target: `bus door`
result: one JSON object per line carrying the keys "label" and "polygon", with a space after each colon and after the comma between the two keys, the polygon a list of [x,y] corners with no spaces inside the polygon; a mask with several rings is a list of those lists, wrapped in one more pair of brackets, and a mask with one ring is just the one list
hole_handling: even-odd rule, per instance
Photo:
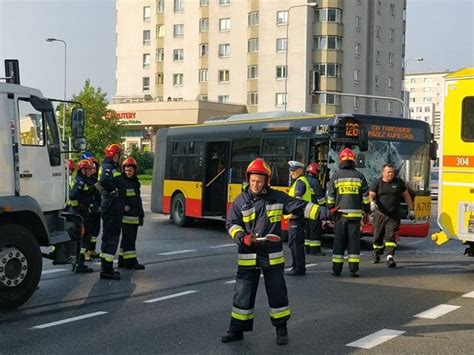
{"label": "bus door", "polygon": [[229,154],[230,142],[226,141],[220,141],[216,142],[206,142],[205,165],[205,170],[203,184],[203,194],[202,198],[203,204],[203,216],[220,216],[225,217],[226,211],[229,163],[228,154]]}
{"label": "bus door", "polygon": [[330,170],[328,167],[328,162],[329,142],[327,139],[323,140],[319,139],[313,139],[310,141],[309,158],[309,162],[317,162],[320,166],[320,173],[319,180],[324,190],[329,179]]}

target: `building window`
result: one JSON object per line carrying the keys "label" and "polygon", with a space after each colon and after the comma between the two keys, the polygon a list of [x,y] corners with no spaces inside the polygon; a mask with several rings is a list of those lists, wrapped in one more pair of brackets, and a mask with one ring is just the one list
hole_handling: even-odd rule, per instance
{"label": "building window", "polygon": [[285,105],[287,101],[287,94],[283,93],[276,93],[275,96],[275,106],[280,107],[286,106]]}
{"label": "building window", "polygon": [[390,32],[390,39],[393,43],[395,40],[395,29],[391,29]]}
{"label": "building window", "polygon": [[359,82],[360,70],[358,69],[354,69],[354,82],[355,84],[359,84]]}
{"label": "building window", "polygon": [[422,90],[425,92],[431,92],[432,88],[430,87],[426,87]]}
{"label": "building window", "polygon": [[182,24],[175,24],[173,30],[174,37],[183,37],[184,33],[184,25]]}
{"label": "building window", "polygon": [[248,92],[247,95],[247,105],[258,105],[258,92]]}
{"label": "building window", "polygon": [[183,12],[184,10],[184,0],[174,0],[174,12]]}
{"label": "building window", "polygon": [[229,82],[230,76],[229,70],[219,70],[218,75],[219,83],[225,83]]}
{"label": "building window", "polygon": [[431,83],[431,81],[432,83],[431,78],[425,78],[424,81],[425,84]]}
{"label": "building window", "polygon": [[375,87],[378,88],[379,88],[380,77],[379,76],[375,76]]}
{"label": "building window", "polygon": [[393,66],[394,62],[394,55],[393,53],[389,53],[388,57],[388,61],[390,66]]}
{"label": "building window", "polygon": [[277,25],[284,25],[288,23],[288,11],[277,11],[276,20]]}
{"label": "building window", "polygon": [[315,38],[314,36],[313,47],[317,50],[341,50],[342,48],[342,37],[338,36],[316,36]]}
{"label": "building window", "polygon": [[287,70],[286,66],[277,66],[276,69],[276,79],[285,79],[287,76]]}
{"label": "building window", "polygon": [[157,48],[155,52],[155,58],[156,62],[163,62],[164,60],[164,48]]}
{"label": "building window", "polygon": [[342,73],[342,66],[341,64],[333,63],[325,63],[321,64],[316,64],[314,67],[315,70],[318,71],[320,76],[323,77],[323,76],[330,77],[341,77]]}
{"label": "building window", "polygon": [[378,112],[378,100],[374,100],[374,112]]}
{"label": "building window", "polygon": [[209,4],[209,0],[200,0],[200,6],[203,7],[208,6]]}
{"label": "building window", "polygon": [[421,107],[416,107],[416,112],[419,113],[420,111],[420,114],[423,110],[423,108]]}
{"label": "building window", "polygon": [[198,78],[199,82],[203,83],[208,81],[208,70],[206,69],[200,69],[199,72]]}
{"label": "building window", "polygon": [[387,105],[387,111],[390,113],[394,112],[393,111],[393,103],[389,101]]}
{"label": "building window", "polygon": [[276,41],[276,51],[279,52],[285,52],[287,49],[287,38],[277,38]]}
{"label": "building window", "polygon": [[174,73],[173,76],[173,86],[182,86],[183,84],[183,79],[184,75],[181,73]]}
{"label": "building window", "polygon": [[424,109],[424,112],[430,112],[431,110],[432,109],[428,106],[427,105]]}
{"label": "building window", "polygon": [[145,91],[149,91],[150,89],[150,78],[148,77],[143,77],[142,80],[142,90]]}
{"label": "building window", "polygon": [[376,10],[378,15],[381,15],[381,0],[377,0]]}
{"label": "building window", "polygon": [[379,39],[381,38],[381,28],[382,27],[378,26],[376,28],[376,38]]}
{"label": "building window", "polygon": [[353,106],[354,110],[357,110],[355,111],[359,110],[360,106],[360,101],[359,97],[354,97],[353,100]]}
{"label": "building window", "polygon": [[144,55],[143,53],[143,68],[149,68],[150,66],[150,55],[149,53],[145,53]]}
{"label": "building window", "polygon": [[259,39],[257,38],[252,38],[248,40],[248,52],[250,53],[254,52],[258,52],[259,48]]}
{"label": "building window", "polygon": [[164,37],[164,25],[156,25],[156,36],[157,38]]}
{"label": "building window", "polygon": [[150,21],[151,17],[151,8],[150,6],[147,6],[143,7],[143,20],[146,21]]}
{"label": "building window", "polygon": [[159,13],[163,13],[164,11],[164,6],[165,0],[156,0],[156,12]]}
{"label": "building window", "polygon": [[229,57],[230,55],[230,44],[219,44],[218,51],[219,58],[220,57]]}
{"label": "building window", "polygon": [[259,25],[259,12],[250,12],[248,15],[248,26],[255,26]]}
{"label": "building window", "polygon": [[380,64],[380,51],[378,50],[376,50],[376,64]]}
{"label": "building window", "polygon": [[360,43],[355,43],[354,46],[354,54],[356,57],[360,57],[360,51],[361,47]]}
{"label": "building window", "polygon": [[219,21],[219,31],[222,32],[230,31],[231,24],[230,19],[231,18],[220,18]]}
{"label": "building window", "polygon": [[173,61],[175,62],[179,61],[183,61],[184,59],[184,49],[174,49],[173,52]]}
{"label": "building window", "polygon": [[393,81],[394,81],[393,77],[389,77],[388,80],[388,87],[391,91],[393,88]]}
{"label": "building window", "polygon": [[390,7],[390,14],[391,16],[395,16],[395,4],[391,4]]}
{"label": "building window", "polygon": [[258,77],[258,66],[254,65],[247,67],[247,79],[257,79]]}
{"label": "building window", "polygon": [[362,20],[360,16],[356,16],[355,19],[355,30],[357,31],[361,31],[361,20]]}
{"label": "building window", "polygon": [[423,102],[432,102],[432,97],[423,97]]}
{"label": "building window", "polygon": [[209,19],[207,18],[201,18],[199,22],[199,31],[202,32],[208,32],[209,26]]}
{"label": "building window", "polygon": [[410,83],[415,83],[416,81],[415,77],[414,79],[413,77],[411,80],[410,78]]}
{"label": "building window", "polygon": [[150,30],[144,30],[143,33],[143,44],[145,45],[149,45],[150,43]]}
{"label": "building window", "polygon": [[198,100],[201,101],[208,101],[208,95],[204,94],[200,95],[199,94]]}
{"label": "building window", "polygon": [[160,72],[159,72],[155,74],[155,78],[156,84],[163,84],[164,80],[164,73]]}
{"label": "building window", "polygon": [[229,95],[218,95],[218,102],[221,103],[228,103],[229,101]]}
{"label": "building window", "polygon": [[316,9],[314,13],[315,22],[329,22],[342,23],[343,13],[344,12],[340,9],[336,8],[323,8],[319,9]]}
{"label": "building window", "polygon": [[221,6],[230,5],[230,0],[219,0],[219,5]]}
{"label": "building window", "polygon": [[322,104],[339,105],[340,103],[340,97],[339,95],[329,94],[321,94],[319,95],[318,104]]}
{"label": "building window", "polygon": [[199,56],[202,57],[207,57],[208,53],[208,43],[201,43],[199,46]]}
{"label": "building window", "polygon": [[414,88],[410,88],[410,93],[414,93],[415,91],[415,89]]}

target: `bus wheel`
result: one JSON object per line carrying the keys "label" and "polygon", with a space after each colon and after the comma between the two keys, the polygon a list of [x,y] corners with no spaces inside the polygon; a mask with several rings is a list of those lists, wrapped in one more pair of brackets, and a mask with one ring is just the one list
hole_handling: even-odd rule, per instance
{"label": "bus wheel", "polygon": [[29,230],[19,225],[6,225],[0,227],[0,236],[2,237],[0,243],[0,309],[11,309],[16,308],[24,304],[32,295],[36,290],[41,276],[42,266],[42,259],[40,247],[37,240]]}
{"label": "bus wheel", "polygon": [[171,217],[174,223],[179,226],[182,227],[189,226],[191,221],[187,216],[186,218],[185,209],[185,200],[184,196],[180,193],[173,197],[171,209],[172,207]]}

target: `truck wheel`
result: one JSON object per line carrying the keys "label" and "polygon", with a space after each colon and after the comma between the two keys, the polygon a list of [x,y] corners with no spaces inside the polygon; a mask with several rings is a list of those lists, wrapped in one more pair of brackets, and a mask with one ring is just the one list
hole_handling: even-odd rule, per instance
{"label": "truck wheel", "polygon": [[171,212],[171,217],[174,223],[175,224],[181,227],[184,227],[190,225],[191,220],[185,215],[185,200],[184,196],[180,193],[176,195],[175,195],[172,201]]}
{"label": "truck wheel", "polygon": [[0,309],[11,309],[16,308],[24,304],[32,295],[36,290],[41,276],[42,266],[42,259],[40,247],[37,240],[29,230],[19,225],[7,225],[5,226],[0,226]]}

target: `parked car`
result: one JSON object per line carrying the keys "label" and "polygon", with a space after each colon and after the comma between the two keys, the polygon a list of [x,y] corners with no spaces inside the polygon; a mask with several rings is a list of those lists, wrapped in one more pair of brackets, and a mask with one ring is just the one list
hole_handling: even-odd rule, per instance
{"label": "parked car", "polygon": [[438,195],[439,177],[439,173],[438,169],[432,169],[430,177],[430,185],[431,195],[432,199],[436,200],[438,199]]}

